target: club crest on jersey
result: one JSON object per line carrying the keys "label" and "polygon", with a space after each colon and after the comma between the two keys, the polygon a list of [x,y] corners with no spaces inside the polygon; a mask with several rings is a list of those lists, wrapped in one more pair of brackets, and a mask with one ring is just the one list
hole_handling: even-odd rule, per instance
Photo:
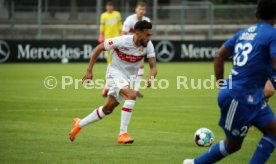
{"label": "club crest on jersey", "polygon": [[145,49],[141,48],[138,50],[138,54],[140,55],[143,54],[144,50]]}
{"label": "club crest on jersey", "polygon": [[113,41],[111,39],[108,43],[110,46],[113,45]]}
{"label": "club crest on jersey", "polygon": [[254,101],[253,97],[250,95],[249,94],[247,101],[253,103]]}

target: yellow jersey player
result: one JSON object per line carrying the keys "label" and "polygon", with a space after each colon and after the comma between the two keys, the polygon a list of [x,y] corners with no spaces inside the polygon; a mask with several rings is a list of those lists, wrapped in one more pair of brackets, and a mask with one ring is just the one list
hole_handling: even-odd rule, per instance
{"label": "yellow jersey player", "polygon": [[[98,40],[99,43],[102,43],[104,40],[115,37],[120,36],[122,27],[122,21],[120,12],[114,10],[114,6],[112,2],[107,2],[105,6],[106,10],[107,11],[101,14],[100,27],[100,34]],[[110,51],[106,51],[105,53],[105,57],[108,65],[110,64],[112,60]],[[105,87],[102,92],[102,96],[105,97],[107,96],[108,90],[106,86]]]}

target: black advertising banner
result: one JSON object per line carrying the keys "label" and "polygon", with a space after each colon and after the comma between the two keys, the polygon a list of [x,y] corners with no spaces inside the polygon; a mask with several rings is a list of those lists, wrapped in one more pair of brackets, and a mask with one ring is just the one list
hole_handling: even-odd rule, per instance
{"label": "black advertising banner", "polygon": [[[26,62],[30,63],[34,62],[59,62],[63,61],[74,62],[88,62],[92,51],[97,45],[97,40],[85,41],[73,40],[69,41],[65,40],[0,40],[0,63],[13,63]],[[152,41],[155,47],[156,57],[159,62],[170,62],[193,61],[209,61],[213,60],[213,57],[220,46],[222,45],[223,41],[169,41],[164,40],[160,41]],[[104,54],[101,54],[98,61],[105,61]]]}
{"label": "black advertising banner", "polygon": [[43,40],[0,40],[0,63],[7,62],[61,62],[62,59],[66,59],[70,62],[75,62],[88,61],[93,48],[97,45],[97,41],[65,41],[47,40],[49,41]]}
{"label": "black advertising banner", "polygon": [[188,61],[212,61],[215,54],[219,48],[223,43],[223,41],[156,41],[155,43],[154,41],[156,56],[157,60],[161,62],[169,62],[173,61],[175,62]]}

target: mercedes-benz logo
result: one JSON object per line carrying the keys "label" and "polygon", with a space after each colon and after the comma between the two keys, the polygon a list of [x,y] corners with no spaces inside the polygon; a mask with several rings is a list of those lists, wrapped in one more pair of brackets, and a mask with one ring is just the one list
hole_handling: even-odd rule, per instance
{"label": "mercedes-benz logo", "polygon": [[2,40],[0,40],[0,63],[4,63],[9,57],[10,53],[10,49],[8,44],[6,44],[8,43]]}
{"label": "mercedes-benz logo", "polygon": [[157,58],[159,61],[164,62],[168,62],[172,60],[174,56],[175,52],[174,47],[172,43],[168,41],[160,41],[156,46]]}

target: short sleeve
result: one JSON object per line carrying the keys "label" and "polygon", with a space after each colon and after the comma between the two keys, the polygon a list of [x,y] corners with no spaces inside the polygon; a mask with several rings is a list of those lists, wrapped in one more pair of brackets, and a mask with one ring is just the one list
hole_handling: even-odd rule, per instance
{"label": "short sleeve", "polygon": [[150,18],[146,17],[145,19],[146,21],[151,22]]}
{"label": "short sleeve", "polygon": [[269,48],[269,50],[271,58],[275,58],[276,56],[276,30],[274,30],[274,33],[273,33]]}
{"label": "short sleeve", "polygon": [[233,55],[236,42],[240,33],[241,32],[237,33],[233,36],[233,37],[229,39],[225,42],[224,41],[224,46],[230,50],[232,55]]}
{"label": "short sleeve", "polygon": [[119,37],[111,38],[105,40],[104,42],[104,46],[105,50],[109,50],[117,48],[120,48],[120,45],[122,45],[121,40],[122,40],[120,35]]}
{"label": "short sleeve", "polygon": [[155,54],[154,47],[151,41],[149,41],[147,45],[147,58],[151,58],[155,57]]}
{"label": "short sleeve", "polygon": [[129,32],[131,27],[130,26],[130,19],[128,19],[131,17],[127,17],[129,18],[125,18],[127,19],[124,21],[122,31],[128,33]]}

